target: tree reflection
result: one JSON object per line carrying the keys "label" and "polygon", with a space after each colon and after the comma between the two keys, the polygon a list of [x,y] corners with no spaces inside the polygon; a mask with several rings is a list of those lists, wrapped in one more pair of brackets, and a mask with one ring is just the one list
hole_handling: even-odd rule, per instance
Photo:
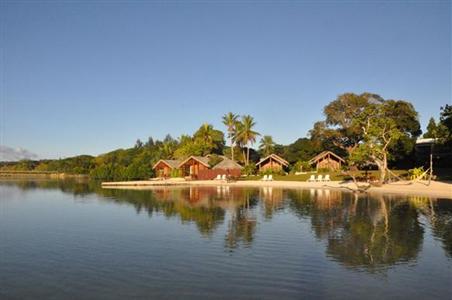
{"label": "tree reflection", "polygon": [[359,199],[356,212],[345,219],[341,230],[334,236],[328,239],[327,253],[347,266],[359,266],[367,268],[369,270],[374,270],[401,262],[411,261],[416,259],[421,247],[423,238],[423,230],[418,221],[418,212],[409,202],[402,202],[394,203],[380,196],[375,199],[367,197]]}
{"label": "tree reflection", "polygon": [[410,202],[417,207],[422,214],[430,223],[433,235],[442,242],[443,248],[448,256],[452,258],[452,201],[449,199],[434,199],[426,197],[413,196],[409,197]]}
{"label": "tree reflection", "polygon": [[[299,217],[308,221],[315,237],[326,242],[326,254],[346,267],[367,269],[371,273],[397,264],[416,260],[423,243],[423,227],[418,219],[426,220],[430,224],[433,236],[441,241],[447,255],[452,258],[452,201],[448,199],[434,199],[426,197],[406,197],[382,195],[358,195],[337,190],[317,189],[306,190],[267,188],[232,188],[228,186],[204,187],[161,187],[148,190],[118,189],[103,189],[98,182],[73,180],[0,181],[0,185],[17,187],[24,191],[39,189],[58,189],[65,193],[71,193],[78,199],[89,199],[89,201],[104,201],[133,206],[137,213],[145,213],[152,217],[156,215],[178,219],[184,224],[194,224],[202,236],[209,237],[217,231],[220,225],[225,223],[224,248],[233,250],[239,247],[250,247],[254,240],[258,224],[256,219],[263,216],[264,220],[272,219],[275,213],[286,208]],[[87,196],[94,194],[100,196],[92,199]]]}
{"label": "tree reflection", "polygon": [[291,207],[301,216],[310,216],[313,231],[318,238],[327,242],[327,255],[346,266],[362,268],[372,272],[391,266],[397,263],[415,261],[421,248],[423,239],[423,229],[418,220],[418,210],[409,201],[398,198],[394,199],[382,196],[361,196],[333,191],[328,192],[317,190],[311,190],[309,195],[305,192],[292,194],[294,201]]}
{"label": "tree reflection", "polygon": [[250,247],[253,241],[256,230],[256,217],[253,208],[258,204],[258,199],[255,190],[249,189],[243,189],[243,193],[239,196],[242,201],[236,202],[237,206],[232,209],[231,217],[228,226],[228,231],[225,240],[225,247],[231,249],[237,248],[242,242],[245,247]]}
{"label": "tree reflection", "polygon": [[133,204],[138,214],[144,209],[150,217],[155,213],[160,213],[169,218],[174,217],[178,217],[182,223],[194,223],[202,235],[206,236],[210,236],[220,224],[224,221],[225,211],[222,207],[215,204],[216,192],[213,188],[198,188],[194,187],[186,188],[174,188],[162,187],[157,189],[147,190],[106,189],[102,192],[104,196],[108,196],[109,201]]}

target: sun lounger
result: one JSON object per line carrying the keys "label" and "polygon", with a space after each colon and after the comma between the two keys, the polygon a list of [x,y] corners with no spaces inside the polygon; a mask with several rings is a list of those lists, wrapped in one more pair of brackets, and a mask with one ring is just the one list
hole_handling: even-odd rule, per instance
{"label": "sun lounger", "polygon": [[221,180],[221,176],[222,175],[218,174],[215,179],[216,180]]}
{"label": "sun lounger", "polygon": [[273,178],[271,174],[269,175],[267,180],[269,181],[273,181]]}
{"label": "sun lounger", "polygon": [[306,181],[311,182],[315,182],[316,180],[315,179],[315,175],[311,175],[309,179]]}
{"label": "sun lounger", "polygon": [[323,180],[323,176],[322,175],[318,175],[317,179],[315,180],[318,182],[322,182]]}
{"label": "sun lounger", "polygon": [[261,180],[263,181],[267,181],[268,180],[268,176],[266,175],[265,174]]}
{"label": "sun lounger", "polygon": [[222,180],[227,180],[226,176],[224,173],[221,177]]}

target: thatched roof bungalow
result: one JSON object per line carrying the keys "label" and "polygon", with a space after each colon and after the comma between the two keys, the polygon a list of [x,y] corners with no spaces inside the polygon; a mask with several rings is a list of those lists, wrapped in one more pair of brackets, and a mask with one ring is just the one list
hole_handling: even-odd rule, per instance
{"label": "thatched roof bungalow", "polygon": [[162,178],[170,177],[171,175],[172,170],[178,169],[178,165],[180,164],[180,160],[165,160],[161,159],[157,163],[156,162],[152,168],[155,172],[156,177],[164,177]]}
{"label": "thatched roof bungalow", "polygon": [[236,162],[226,157],[222,157],[223,159],[222,161],[215,165],[212,169],[219,170],[241,170],[242,168],[243,167]]}
{"label": "thatched roof bungalow", "polygon": [[259,161],[256,165],[258,169],[260,172],[271,169],[271,170],[275,171],[279,171],[283,170],[284,167],[288,167],[290,165],[289,164],[286,160],[279,156],[275,154],[271,154],[264,158]]}
{"label": "thatched roof bungalow", "polygon": [[322,169],[327,169],[333,171],[335,171],[340,170],[342,163],[345,163],[345,160],[341,158],[341,157],[330,151],[323,151],[323,152],[319,154],[312,158],[309,162],[311,165],[315,164],[317,170]]}

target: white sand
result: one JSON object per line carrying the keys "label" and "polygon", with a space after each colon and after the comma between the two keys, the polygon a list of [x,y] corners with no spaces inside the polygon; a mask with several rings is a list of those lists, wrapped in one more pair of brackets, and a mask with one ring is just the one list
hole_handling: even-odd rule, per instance
{"label": "white sand", "polygon": [[[197,181],[171,180],[163,180],[159,181],[151,180],[149,181],[108,182],[102,183],[103,188],[140,189],[147,189],[160,186],[215,186],[222,185],[242,187],[268,187],[291,188],[328,188],[333,189],[356,190],[357,188],[355,184],[351,182],[345,183],[340,181],[322,182],[281,181],[250,181],[252,180],[243,181],[229,182],[213,180]],[[429,186],[427,181],[417,182],[413,183],[408,181],[401,181],[396,183],[386,184],[380,187],[370,187],[367,191],[373,193],[384,193],[410,195],[422,195],[436,197],[452,198],[452,183],[448,182],[440,182],[432,181]],[[368,185],[364,183],[360,183],[360,188]]]}

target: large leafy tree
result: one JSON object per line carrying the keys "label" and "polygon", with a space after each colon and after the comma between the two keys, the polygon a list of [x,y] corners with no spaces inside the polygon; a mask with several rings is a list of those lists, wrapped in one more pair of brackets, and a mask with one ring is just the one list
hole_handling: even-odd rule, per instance
{"label": "large leafy tree", "polygon": [[222,118],[223,123],[227,128],[228,137],[230,141],[231,153],[231,158],[234,162],[234,153],[235,141],[237,133],[238,115],[235,114],[231,112],[225,114]]}
{"label": "large leafy tree", "polygon": [[307,161],[323,150],[321,146],[317,143],[307,138],[300,138],[293,143],[286,146],[284,150],[284,156],[287,160],[291,164],[295,163],[299,161]]}
{"label": "large leafy tree", "polygon": [[352,93],[345,93],[337,97],[337,99],[328,104],[324,109],[325,120],[321,123],[315,125],[313,130],[318,130],[311,132],[311,136],[320,138],[326,140],[336,146],[350,153],[354,150],[363,139],[363,133],[359,124],[354,121],[367,107],[373,103],[377,103],[382,101],[381,97],[375,94],[365,93],[359,95]]}
{"label": "large leafy tree", "polygon": [[447,104],[443,107],[441,107],[440,120],[440,125],[442,126],[442,130],[443,130],[442,134],[447,144],[452,144],[452,105]]}
{"label": "large leafy tree", "polygon": [[404,101],[387,100],[371,103],[358,115],[353,120],[353,126],[361,128],[362,140],[350,153],[350,159],[352,163],[361,164],[373,164],[377,166],[380,172],[380,182],[384,183],[388,167],[388,160],[394,155],[396,147],[403,141],[412,141],[420,134],[419,123],[417,120],[417,114],[412,105]]}
{"label": "large leafy tree", "polygon": [[400,100],[384,100],[385,110],[385,115],[395,121],[397,129],[403,133],[398,140],[390,144],[389,151],[391,154],[391,160],[400,162],[412,159],[414,154],[414,147],[418,136],[422,133],[417,112],[412,104],[406,101]]}
{"label": "large leafy tree", "polygon": [[186,135],[182,135],[179,139],[179,144],[177,148],[174,153],[174,157],[178,159],[183,159],[191,155],[205,155],[214,153],[217,154],[221,154],[224,146],[224,140],[222,131],[217,130],[210,124],[205,123],[195,132],[193,136]]}
{"label": "large leafy tree", "polygon": [[195,143],[201,146],[202,150],[202,155],[206,155],[212,153],[221,154],[224,146],[224,135],[221,131],[214,129],[212,125],[205,122],[197,131],[194,135]]}
{"label": "large leafy tree", "polygon": [[173,156],[174,151],[177,149],[178,144],[177,140],[173,138],[170,134],[167,134],[164,139],[163,142],[158,143],[159,145],[159,149],[161,154],[161,158],[166,159],[171,159]]}
{"label": "large leafy tree", "polygon": [[432,116],[429,121],[427,127],[427,133],[426,131],[423,135],[424,138],[436,138],[437,134],[437,125],[435,120]]}
{"label": "large leafy tree", "polygon": [[443,123],[439,122],[437,123],[433,117],[432,118],[431,117],[427,126],[427,132],[422,136],[425,138],[430,138],[439,139],[440,142],[444,142],[448,135],[448,130],[446,126]]}
{"label": "large leafy tree", "polygon": [[174,158],[179,159],[184,159],[192,155],[201,155],[203,154],[203,150],[202,145],[201,145],[197,143],[196,142],[192,136],[188,135],[181,135],[179,139],[179,145],[175,152],[174,153]]}
{"label": "large leafy tree", "polygon": [[[385,100],[378,95],[370,93],[359,94],[347,93],[339,96],[324,108],[325,120],[315,123],[313,128],[310,132],[311,140],[325,148],[337,147],[352,156],[355,163],[366,158],[372,163],[378,165],[375,154],[378,145],[385,155],[380,153],[379,158],[383,159],[381,167],[387,170],[387,158],[394,158],[399,159],[411,153],[417,137],[421,132],[417,113],[411,103],[399,100]],[[383,140],[391,136],[388,144]],[[369,155],[371,149],[373,154]]]}

